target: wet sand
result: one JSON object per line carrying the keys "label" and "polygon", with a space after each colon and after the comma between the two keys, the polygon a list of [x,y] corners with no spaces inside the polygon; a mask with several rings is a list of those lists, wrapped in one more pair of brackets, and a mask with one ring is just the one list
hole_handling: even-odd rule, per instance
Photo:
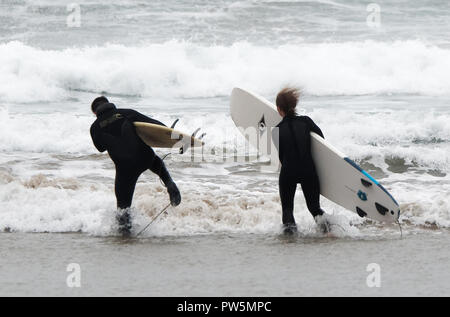
{"label": "wet sand", "polygon": [[[446,231],[427,230],[422,232],[408,233],[401,238],[397,234],[373,238],[342,238],[269,235],[204,235],[185,237],[168,237],[129,239],[117,237],[95,237],[84,234],[0,233],[0,296],[245,296],[450,296],[450,290],[450,233]],[[368,276],[374,277],[375,272],[370,263],[379,265],[380,287],[369,287],[367,283]],[[80,275],[73,279],[75,271],[66,271],[70,262],[80,266]],[[68,276],[72,286],[79,280],[81,287],[67,287]],[[373,284],[379,280],[368,278]]]}

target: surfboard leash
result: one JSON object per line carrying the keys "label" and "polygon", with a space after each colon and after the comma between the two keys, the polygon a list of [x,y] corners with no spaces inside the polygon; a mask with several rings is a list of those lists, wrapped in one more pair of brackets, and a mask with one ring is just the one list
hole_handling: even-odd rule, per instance
{"label": "surfboard leash", "polygon": [[[162,209],[150,222],[150,223],[145,226],[136,236],[137,237],[147,229],[159,216],[171,206],[171,203],[170,203]],[[170,153],[168,153],[164,155],[161,160],[164,161],[164,159],[168,156],[172,154]],[[161,178],[160,177],[160,181],[163,186],[165,186],[161,180]],[[161,168],[160,171],[158,172],[161,172]]]}
{"label": "surfboard leash", "polygon": [[150,223],[145,226],[136,236],[137,237],[147,229],[159,216],[171,206],[170,202],[166,207],[165,207],[152,219]]}

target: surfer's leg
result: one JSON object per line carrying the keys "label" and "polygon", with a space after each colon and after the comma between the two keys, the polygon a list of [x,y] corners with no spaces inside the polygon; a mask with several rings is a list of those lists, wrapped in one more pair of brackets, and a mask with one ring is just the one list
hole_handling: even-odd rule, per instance
{"label": "surfer's leg", "polygon": [[321,209],[320,204],[320,184],[317,175],[312,175],[301,182],[302,188],[307,205],[308,209],[314,218],[314,219],[318,226],[320,231],[325,234],[330,232],[331,228],[329,227],[331,226],[326,216],[325,212]]}
{"label": "surfer's leg", "polygon": [[309,210],[313,217],[324,214],[324,212],[320,206],[320,184],[317,175],[313,175],[306,178],[301,182],[302,190],[304,195],[308,210]]}
{"label": "surfer's leg", "polygon": [[294,200],[297,183],[291,180],[287,172],[283,171],[280,172],[279,183],[279,188],[280,198],[282,206],[282,221],[285,228],[290,227],[295,227],[295,219],[293,214],[294,208]]}
{"label": "surfer's leg", "polygon": [[115,193],[117,201],[117,207],[121,209],[125,209],[130,207],[132,203],[132,200],[137,180],[140,174],[138,171],[129,167],[116,167],[115,188]]}
{"label": "surfer's leg", "polygon": [[150,159],[151,163],[149,167],[150,170],[154,173],[158,175],[165,185],[167,188],[167,185],[173,181],[164,163],[160,157],[155,154],[154,153],[153,158]]}
{"label": "surfer's leg", "polygon": [[154,151],[150,148],[148,149],[152,152],[149,152],[149,158],[150,164],[148,167],[152,172],[158,175],[163,182],[166,187],[167,188],[172,206],[176,206],[180,204],[181,200],[181,196],[179,191],[175,183],[172,179],[169,172],[166,167],[162,159],[154,153]]}
{"label": "surfer's leg", "polygon": [[117,201],[117,208],[120,210],[117,216],[117,220],[119,225],[119,232],[126,235],[130,233],[131,225],[131,221],[128,207],[131,207],[134,192],[137,180],[140,174],[139,172],[134,169],[129,168],[125,167],[116,167],[115,188],[115,193]]}

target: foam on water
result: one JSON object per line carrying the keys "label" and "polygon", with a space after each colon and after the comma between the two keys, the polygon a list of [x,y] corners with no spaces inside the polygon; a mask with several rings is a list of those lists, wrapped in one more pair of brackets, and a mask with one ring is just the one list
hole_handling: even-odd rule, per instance
{"label": "foam on water", "polygon": [[[412,167],[427,170],[435,170],[441,173],[449,173],[450,151],[450,127],[447,123],[450,118],[448,113],[416,110],[407,111],[398,110],[390,112],[383,110],[361,111],[357,112],[341,109],[317,108],[306,113],[311,116],[322,129],[327,139],[345,154],[356,160],[369,160],[378,167],[388,169],[389,165],[402,164],[403,168]],[[90,125],[95,118],[85,113],[80,114],[68,112],[27,114],[13,114],[4,108],[0,108],[0,151],[7,152],[58,153],[87,155],[96,153],[89,135]],[[228,113],[219,112],[211,113],[189,112],[176,114],[153,112],[152,116],[168,124],[177,117],[181,119],[176,129],[189,132],[199,126],[207,134],[204,154],[222,155],[223,149],[232,152],[236,150],[238,155],[243,155],[247,152],[244,139],[234,125]]]}
{"label": "foam on water", "polygon": [[[2,107],[0,114],[0,229],[24,232],[68,232],[79,231],[95,235],[116,235],[115,212],[115,200],[113,192],[114,168],[105,154],[98,155],[89,137],[89,127],[94,117],[85,113],[64,112],[48,113],[10,111]],[[382,106],[370,110],[335,107],[318,107],[311,110],[306,104],[307,112],[321,127],[327,139],[339,149],[361,164],[389,190],[400,204],[404,225],[450,228],[449,139],[448,113],[442,110],[431,112],[418,108],[388,109]],[[257,171],[255,163],[186,163],[175,156],[169,156],[166,162],[174,173],[183,195],[183,203],[177,208],[173,208],[143,235],[188,235],[226,233],[277,233],[280,229],[281,210],[277,189],[276,173],[264,175]],[[150,113],[167,124],[177,117],[181,118],[178,128],[184,132],[199,126],[207,134],[205,151],[212,157],[220,156],[224,146],[232,152],[236,149],[239,155],[245,155],[245,143],[227,113],[216,111],[209,113],[191,111],[185,112],[180,116],[170,111]],[[141,228],[167,204],[167,193],[157,180],[147,174],[138,185],[135,195],[133,213],[135,228]],[[334,235],[356,237],[381,234],[379,230],[363,230],[350,226],[365,223],[356,215],[323,199],[323,209],[337,217]],[[300,190],[296,198],[296,216],[300,233],[309,236],[317,234],[313,220],[306,209]],[[258,177],[267,179],[258,186]]]}
{"label": "foam on water", "polygon": [[[155,1],[137,4],[133,1],[113,1],[107,4],[89,0],[80,2],[83,12],[82,29],[66,28],[67,7],[47,1],[22,1],[1,5],[0,41],[0,229],[22,232],[83,232],[94,235],[116,235],[113,166],[107,156],[96,152],[89,135],[89,128],[94,118],[87,107],[93,96],[105,94],[120,107],[135,108],[168,124],[179,117],[178,130],[189,132],[200,126],[207,133],[205,150],[209,159],[220,157],[224,151],[244,157],[247,153],[244,141],[228,114],[228,97],[233,87],[238,86],[252,90],[272,100],[279,89],[288,84],[304,87],[304,112],[315,120],[331,143],[374,175],[400,203],[403,223],[411,227],[450,228],[450,116],[447,103],[450,96],[450,50],[446,33],[448,18],[447,2],[441,1],[427,5],[382,3],[382,25],[375,30],[366,26],[366,4],[331,1],[216,1],[193,5],[191,1]],[[276,173],[258,172],[260,162],[222,163],[207,162],[191,163],[169,156],[167,162],[182,192],[184,202],[161,217],[144,235],[150,236],[214,234],[219,233],[279,233],[281,216]],[[136,190],[133,208],[135,228],[141,228],[167,204],[167,193],[153,175],[144,175]],[[336,236],[361,237],[386,233],[391,227],[378,231],[378,226],[323,199],[323,208],[332,215]],[[295,213],[301,235],[313,236],[318,233],[299,190]],[[400,96],[402,106],[383,104],[387,96]]]}
{"label": "foam on water", "polygon": [[402,41],[387,43],[370,41],[356,42],[283,45],[273,47],[259,46],[245,42],[239,42],[229,46],[209,46],[177,41],[170,41],[160,44],[149,44],[133,47],[112,44],[99,47],[71,48],[60,50],[43,50],[17,42],[0,43],[0,102],[29,102],[61,100],[69,96],[70,91],[77,90],[141,96],[210,97],[228,95],[234,86],[244,86],[263,94],[273,94],[282,86],[288,83],[300,85],[310,95],[356,95],[388,93],[447,95],[450,90],[450,50],[427,44],[420,41]]}
{"label": "foam on water", "polygon": [[[24,232],[83,232],[94,235],[115,235],[117,231],[115,219],[115,201],[113,191],[113,174],[103,179],[86,179],[86,177],[64,177],[52,176],[36,173],[31,176],[18,176],[7,171],[0,171],[0,230]],[[143,236],[160,236],[171,235],[180,236],[204,234],[233,233],[262,233],[275,234],[280,231],[281,211],[276,176],[271,176],[260,186],[255,187],[245,183],[246,176],[223,175],[225,184],[218,184],[214,177],[176,177],[183,199],[180,207],[170,208]],[[404,224],[415,226],[450,228],[449,203],[450,182],[438,183],[430,181],[426,187],[406,180],[395,182],[387,186],[400,203],[402,215],[401,220]],[[137,185],[132,212],[134,225],[137,230],[144,227],[168,202],[168,195],[165,188],[152,176],[146,176]],[[333,235],[338,236],[360,237],[380,234],[379,230],[361,232],[355,225],[364,224],[365,220],[350,212],[322,198],[322,208],[332,215]],[[299,192],[296,197],[295,215],[299,228],[300,234],[308,236],[318,235],[314,221],[307,210],[303,196]],[[370,221],[361,228],[370,228]],[[388,226],[385,230],[393,230]]]}

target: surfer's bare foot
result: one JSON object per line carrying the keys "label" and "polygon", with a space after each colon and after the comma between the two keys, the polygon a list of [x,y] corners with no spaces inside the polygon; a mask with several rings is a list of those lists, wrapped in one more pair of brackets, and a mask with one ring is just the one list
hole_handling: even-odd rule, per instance
{"label": "surfer's bare foot", "polygon": [[327,214],[324,213],[324,214],[316,216],[314,219],[319,228],[320,232],[324,234],[330,233],[331,229],[331,225],[328,219],[327,218]]}
{"label": "surfer's bare foot", "polygon": [[170,201],[172,206],[177,206],[180,204],[181,200],[181,196],[179,191],[176,185],[172,180],[167,186],[167,189],[170,197]]}

